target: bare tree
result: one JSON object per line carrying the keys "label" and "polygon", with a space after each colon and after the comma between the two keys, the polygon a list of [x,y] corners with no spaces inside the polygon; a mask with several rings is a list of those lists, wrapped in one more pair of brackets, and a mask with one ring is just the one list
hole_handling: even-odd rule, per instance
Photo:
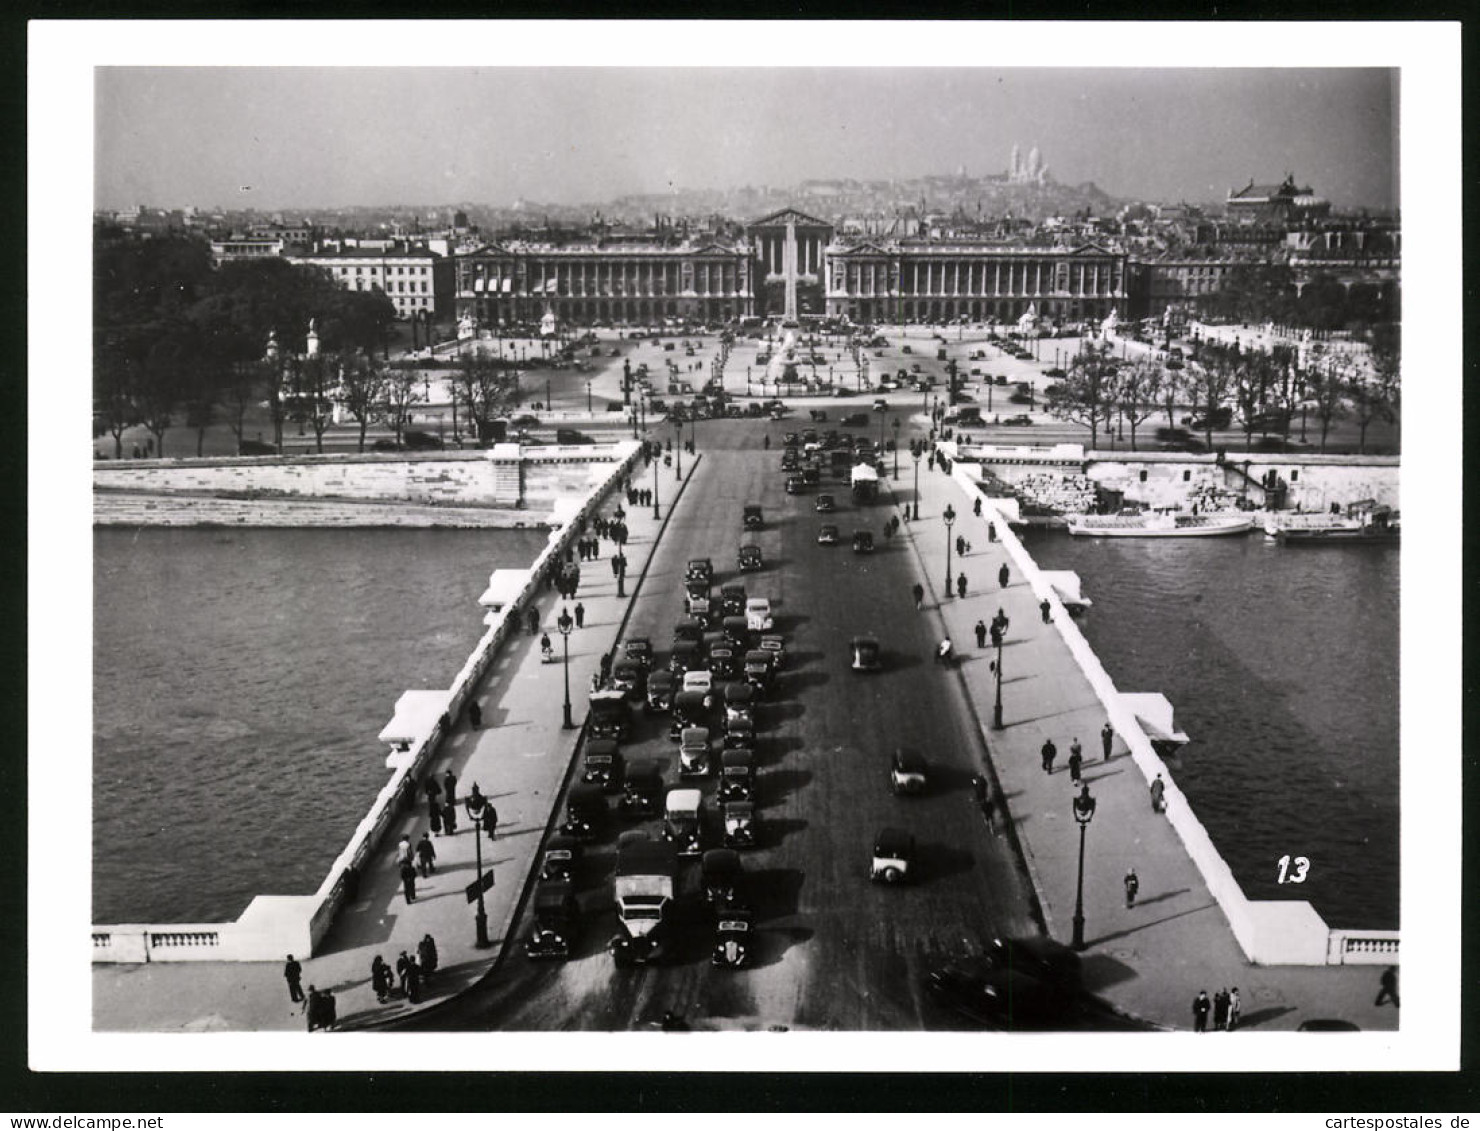
{"label": "bare tree", "polygon": [[236,361],[228,363],[222,371],[221,398],[227,414],[227,422],[237,441],[239,451],[244,439],[245,418],[248,410],[256,403],[260,389],[260,368],[257,363]]}
{"label": "bare tree", "polygon": [[342,361],[340,355],[333,353],[321,353],[303,358],[295,370],[296,379],[292,388],[292,417],[295,421],[308,424],[314,432],[317,453],[322,455],[324,434],[333,421],[334,404]]}
{"label": "bare tree", "polygon": [[1370,424],[1375,420],[1393,421],[1400,401],[1400,354],[1397,326],[1380,333],[1374,333],[1368,364],[1355,365],[1348,380],[1347,393],[1359,431],[1359,452],[1365,452],[1365,438]]}
{"label": "bare tree", "polygon": [[1331,424],[1342,412],[1350,380],[1350,364],[1334,353],[1326,353],[1318,358],[1307,374],[1307,387],[1312,407],[1321,426],[1320,451],[1324,453]]}
{"label": "bare tree", "polygon": [[344,362],[340,382],[340,402],[359,425],[358,450],[363,453],[368,426],[382,416],[386,397],[386,372],[371,354],[358,353]]}
{"label": "bare tree", "polygon": [[480,349],[475,349],[464,355],[459,370],[454,371],[451,384],[454,404],[461,404],[474,427],[477,440],[482,443],[491,433],[491,423],[514,393],[515,381],[490,355]]}
{"label": "bare tree", "polygon": [[1235,375],[1234,365],[1227,354],[1208,350],[1205,345],[1199,356],[1199,360],[1187,369],[1187,391],[1194,407],[1202,415],[1206,446],[1211,450],[1213,446],[1212,437],[1215,416],[1224,403],[1234,385]]}
{"label": "bare tree", "polygon": [[413,406],[425,399],[418,391],[424,380],[414,367],[393,364],[384,374],[384,384],[383,399],[380,408],[383,420],[392,428],[397,446],[401,444],[403,432],[411,419]]}
{"label": "bare tree", "polygon": [[1118,375],[1117,364],[1109,357],[1107,345],[1086,344],[1082,350],[1071,362],[1068,370],[1047,400],[1049,410],[1055,417],[1089,427],[1091,434],[1090,449],[1097,448],[1099,429],[1102,423],[1108,425],[1114,411]]}
{"label": "bare tree", "polygon": [[1160,410],[1159,400],[1167,373],[1159,362],[1149,356],[1125,363],[1120,366],[1116,383],[1117,409],[1131,427],[1131,450],[1137,450],[1137,432],[1139,426]]}

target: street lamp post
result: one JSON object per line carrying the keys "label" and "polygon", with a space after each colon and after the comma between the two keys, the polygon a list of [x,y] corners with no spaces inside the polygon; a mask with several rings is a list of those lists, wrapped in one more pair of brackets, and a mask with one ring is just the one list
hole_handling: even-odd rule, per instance
{"label": "street lamp post", "polygon": [[675,428],[674,450],[675,454],[675,481],[682,479],[682,433],[683,427],[682,420],[676,418],[674,422]]}
{"label": "street lamp post", "polygon": [[550,412],[554,406],[552,404],[551,383],[550,379],[547,375],[546,385],[545,412]]}
{"label": "street lamp post", "polygon": [[624,554],[619,550],[616,560],[617,596],[623,599],[626,595],[624,589],[624,582],[626,570],[626,559]]}
{"label": "street lamp post", "polygon": [[487,926],[487,918],[482,881],[483,871],[481,856],[481,834],[482,818],[487,801],[480,793],[464,799],[465,809],[475,831],[475,856],[477,895],[475,918],[476,946],[481,949],[491,946]]}
{"label": "street lamp post", "polygon": [[1002,649],[1005,632],[999,628],[996,634],[995,691],[995,697],[992,728],[996,730],[1004,729],[1002,701]]}
{"label": "street lamp post", "polygon": [[569,675],[569,638],[574,622],[568,611],[562,607],[562,612],[557,621],[557,628],[563,638],[564,662],[564,692],[563,715],[563,729],[574,729],[571,710]]}
{"label": "street lamp post", "polygon": [[592,414],[592,382],[589,380],[586,381],[586,387],[588,407],[588,416]]}
{"label": "street lamp post", "polygon": [[892,480],[898,481],[898,441],[900,422],[897,416],[892,420],[892,429],[894,434],[893,449],[893,461]]}
{"label": "street lamp post", "polygon": [[652,465],[654,478],[654,482],[652,495],[653,507],[653,516],[655,519],[659,518],[659,469],[660,461],[656,454],[652,459]]}
{"label": "street lamp post", "polygon": [[912,442],[911,455],[914,465],[913,520],[919,520],[919,513],[918,470],[920,461],[923,455],[923,441],[917,440]]}
{"label": "street lamp post", "polygon": [[1085,836],[1087,828],[1093,817],[1097,804],[1085,785],[1073,802],[1073,814],[1080,831],[1076,901],[1073,923],[1072,947],[1076,950],[1085,950],[1084,933],[1083,888]]}
{"label": "street lamp post", "polygon": [[948,503],[943,514],[946,531],[946,547],[947,551],[946,562],[945,587],[947,597],[953,592],[951,573],[951,545],[950,532],[956,517],[953,507]]}

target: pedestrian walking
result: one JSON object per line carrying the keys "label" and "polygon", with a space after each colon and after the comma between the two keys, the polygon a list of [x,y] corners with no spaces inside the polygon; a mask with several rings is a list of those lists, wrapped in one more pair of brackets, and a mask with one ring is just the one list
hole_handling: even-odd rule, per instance
{"label": "pedestrian walking", "polygon": [[530,636],[539,633],[539,610],[535,607],[530,607],[527,612],[527,622]]}
{"label": "pedestrian walking", "polygon": [[440,836],[443,828],[442,817],[442,805],[435,799],[428,802],[429,812],[429,826],[433,835]]}
{"label": "pedestrian walking", "polygon": [[403,835],[398,842],[397,851],[397,859],[398,863],[410,862],[414,860],[412,844],[408,835]]}
{"label": "pedestrian walking", "polygon": [[1053,771],[1053,766],[1056,756],[1056,747],[1051,738],[1047,738],[1041,749],[1041,755],[1042,767],[1045,772],[1051,774]]}
{"label": "pedestrian walking", "polygon": [[315,986],[310,984],[304,1010],[306,1021],[307,1032],[312,1032],[321,1026],[323,1019],[323,1010],[321,1002],[321,995]]}
{"label": "pedestrian walking", "polygon": [[914,600],[916,610],[921,609],[923,603],[924,591],[923,586],[919,583],[915,583],[912,588],[912,593]]}
{"label": "pedestrian walking", "polygon": [[1041,601],[1039,606],[1042,620],[1045,625],[1051,623],[1051,604],[1045,596]]}
{"label": "pedestrian walking", "polygon": [[956,541],[956,548],[958,556],[965,557],[965,541],[964,536],[958,534]]}
{"label": "pedestrian walking", "polygon": [[1000,568],[998,574],[999,586],[1004,589],[1008,587],[1010,575],[1008,566],[1004,563]]}
{"label": "pedestrian walking", "polygon": [[984,648],[986,644],[987,630],[987,626],[980,618],[976,623],[974,627],[978,648]]}
{"label": "pedestrian walking", "polygon": [[446,806],[454,806],[456,802],[456,793],[457,779],[450,766],[445,772],[442,779],[442,786]]}
{"label": "pedestrian walking", "polygon": [[973,508],[974,517],[975,516],[979,518],[982,512],[981,501],[980,495],[974,499]]}
{"label": "pedestrian walking", "polygon": [[425,781],[423,785],[423,789],[429,802],[434,802],[440,797],[441,791],[441,787],[435,776],[429,776]]}
{"label": "pedestrian walking", "polygon": [[1210,1010],[1211,1004],[1205,991],[1200,991],[1193,1003],[1194,1031],[1200,1033],[1206,1031],[1207,1021]]}
{"label": "pedestrian walking", "polygon": [[1235,985],[1230,991],[1228,1001],[1228,1009],[1226,1031],[1233,1031],[1237,1025],[1241,1010],[1241,1001],[1238,989]]}
{"label": "pedestrian walking", "polygon": [[417,871],[413,863],[409,860],[402,860],[399,867],[405,900],[408,904],[415,901]]}
{"label": "pedestrian walking", "polygon": [[1101,730],[1101,735],[1103,754],[1103,759],[1106,761],[1110,760],[1112,751],[1115,732],[1110,722],[1107,720]]}
{"label": "pedestrian walking", "polygon": [[393,987],[393,979],[390,969],[378,953],[373,959],[371,966],[371,985],[379,1003],[385,1003]]}
{"label": "pedestrian walking", "polygon": [[1003,609],[999,607],[992,621],[992,625],[999,635],[1005,636],[1005,632],[1009,626],[1010,622]]}
{"label": "pedestrian walking", "polygon": [[469,701],[468,714],[470,725],[472,729],[481,729],[482,725],[482,712],[481,707],[475,698]]}
{"label": "pedestrian walking", "polygon": [[402,996],[406,996],[409,988],[410,969],[412,961],[405,950],[401,951],[396,963],[396,974]]}
{"label": "pedestrian walking", "polygon": [[1071,784],[1079,784],[1082,761],[1082,750],[1076,738],[1071,746],[1068,761],[1068,766],[1071,777]]}
{"label": "pedestrian walking", "polygon": [[457,831],[457,809],[456,805],[449,803],[443,806],[442,813],[442,817],[444,832],[448,835],[455,835]]}
{"label": "pedestrian walking", "polygon": [[436,855],[434,846],[428,833],[423,833],[415,848],[417,862],[420,873],[423,878],[429,877],[434,870]]}
{"label": "pedestrian walking", "polygon": [[603,685],[608,681],[611,675],[612,667],[612,656],[610,652],[604,652],[600,658],[599,665],[599,672],[601,681]]}
{"label": "pedestrian walking", "polygon": [[429,976],[436,971],[439,959],[436,943],[431,934],[427,932],[418,945],[418,963],[420,970],[424,975]]}
{"label": "pedestrian walking", "polygon": [[301,984],[302,970],[301,965],[291,953],[287,955],[283,973],[290,993],[290,1001],[296,1003],[304,1001],[304,995]]}
{"label": "pedestrian walking", "polygon": [[1215,1031],[1226,1029],[1228,1010],[1228,995],[1226,989],[1221,989],[1214,996],[1212,1017],[1213,1027]]}
{"label": "pedestrian walking", "polygon": [[989,521],[987,527],[989,543],[997,541],[997,537],[995,527],[995,523]]}
{"label": "pedestrian walking", "polygon": [[620,554],[614,556],[610,559],[613,576],[616,577],[620,575],[623,563],[623,559]]}
{"label": "pedestrian walking", "polygon": [[1164,810],[1164,800],[1165,784],[1160,774],[1157,774],[1149,789],[1153,811],[1159,813]]}
{"label": "pedestrian walking", "polygon": [[498,813],[492,802],[487,802],[483,808],[481,819],[484,833],[491,843],[495,838],[498,821]]}
{"label": "pedestrian walking", "polygon": [[1133,867],[1126,872],[1123,882],[1127,908],[1133,908],[1139,888],[1139,879]]}
{"label": "pedestrian walking", "polygon": [[1380,1006],[1390,999],[1395,1007],[1399,1007],[1397,966],[1388,966],[1380,977],[1380,991],[1375,1000],[1374,1005]]}
{"label": "pedestrian walking", "polygon": [[964,572],[958,574],[956,584],[958,597],[964,599],[967,588],[967,580]]}
{"label": "pedestrian walking", "polygon": [[575,622],[578,629],[583,628],[584,624],[585,609],[583,604],[578,602],[575,606],[574,611]]}

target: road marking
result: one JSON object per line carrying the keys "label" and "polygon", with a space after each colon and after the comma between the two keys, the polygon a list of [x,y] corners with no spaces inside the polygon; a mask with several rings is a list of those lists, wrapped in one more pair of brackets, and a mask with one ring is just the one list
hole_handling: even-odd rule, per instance
{"label": "road marking", "polygon": [[547,756],[548,750],[540,750],[526,751],[521,754],[522,757],[528,759],[541,758]]}

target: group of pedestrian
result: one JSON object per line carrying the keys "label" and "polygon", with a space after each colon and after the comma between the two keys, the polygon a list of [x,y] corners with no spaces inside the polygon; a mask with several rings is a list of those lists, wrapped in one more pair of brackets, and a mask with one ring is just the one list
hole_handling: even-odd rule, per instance
{"label": "group of pedestrian", "polygon": [[[627,495],[629,504],[635,506],[639,505],[644,506],[651,505],[652,497],[652,490],[647,488],[637,489],[628,488]],[[650,461],[650,456],[647,457]]]}
{"label": "group of pedestrian", "polygon": [[[550,575],[550,585],[562,597],[568,601],[575,598],[580,582],[580,569],[576,563],[569,558],[560,569],[552,569]],[[566,553],[573,558],[573,551],[568,549]]]}
{"label": "group of pedestrian", "polygon": [[1206,991],[1200,991],[1193,1002],[1194,1032],[1207,1032],[1210,1013],[1214,1030],[1231,1031],[1237,1026],[1241,1010],[1241,1000],[1237,986],[1231,989],[1220,989],[1210,1002]]}
{"label": "group of pedestrian", "polygon": [[964,557],[968,555],[971,551],[972,547],[971,543],[962,535],[958,535],[956,539],[956,549],[959,556]]}
{"label": "group of pedestrian", "polygon": [[[455,835],[457,828],[456,797],[457,777],[449,766],[439,781],[435,775],[429,775],[422,785],[427,800],[429,822],[432,833],[439,836],[445,832],[449,835]],[[481,724],[481,710],[477,721]]]}
{"label": "group of pedestrian", "polygon": [[599,560],[599,551],[600,539],[596,537],[583,537],[576,540],[576,547],[579,560],[584,561],[590,561]]}

